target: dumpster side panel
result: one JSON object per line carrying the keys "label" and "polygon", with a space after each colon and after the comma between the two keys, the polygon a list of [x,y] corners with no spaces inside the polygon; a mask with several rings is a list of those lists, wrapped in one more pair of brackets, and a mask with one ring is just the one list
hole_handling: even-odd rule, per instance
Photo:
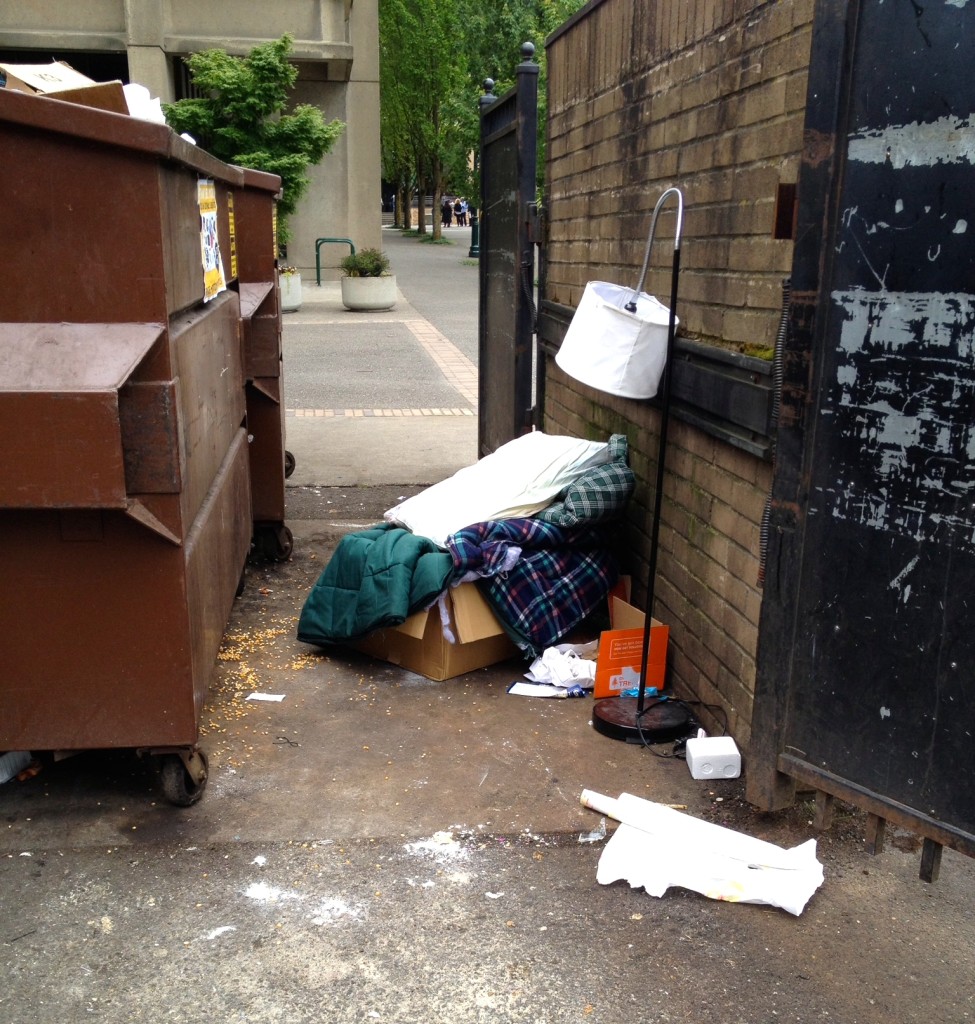
{"label": "dumpster side panel", "polygon": [[0,573],[10,582],[0,603],[0,633],[3,639],[3,671],[0,675],[0,749],[82,749],[195,743],[198,719],[191,690],[180,682],[189,677],[192,663],[186,612],[183,550],[154,535],[120,511],[0,510]]}
{"label": "dumpster side panel", "polygon": [[165,273],[168,289],[168,312],[175,313],[188,308],[202,301],[204,294],[204,278],[201,243],[201,220],[197,178],[176,167],[160,167],[159,172],[160,207],[163,229],[163,248]]}
{"label": "dumpster side panel", "polygon": [[186,571],[187,602],[193,661],[193,693],[197,715],[203,706],[217,654],[249,550],[251,541],[250,492],[247,433],[241,428],[231,445],[189,534],[184,548]]}
{"label": "dumpster side panel", "polygon": [[251,483],[253,495],[253,518],[255,522],[283,522],[285,517],[284,437],[284,407],[281,401],[280,376],[248,382],[246,390],[247,420],[249,432],[253,439],[251,446]]}
{"label": "dumpster side panel", "polygon": [[281,325],[280,316],[274,309],[277,297],[275,292],[271,292],[252,318],[243,322],[245,365],[245,374],[248,379],[263,377],[277,377],[281,375],[282,350]]}
{"label": "dumpster side panel", "polygon": [[171,327],[172,344],[179,381],[180,416],[184,463],[186,470],[182,500],[184,522],[189,525],[195,519],[234,438],[244,419],[244,393],[237,295],[228,291],[205,306],[201,306],[175,319]]}
{"label": "dumpster side panel", "polygon": [[130,382],[119,391],[119,415],[125,466],[126,488],[130,494],[176,494],[180,492],[185,472],[180,444],[178,423],[179,393],[178,380]]}
{"label": "dumpster side panel", "polygon": [[124,507],[126,503],[125,481],[118,423],[117,396],[111,393],[61,394],[0,393],[0,435],[4,439],[0,451],[0,503],[9,507]]}
{"label": "dumpster side panel", "polygon": [[126,475],[123,469],[123,440],[120,422],[119,393],[132,373],[137,373],[163,333],[161,325],[76,324],[0,323],[0,435],[5,439],[0,449],[0,507],[33,508],[124,508],[126,504]]}
{"label": "dumpster side panel", "polygon": [[66,136],[40,134],[18,124],[0,121],[0,150],[3,154],[3,201],[0,205],[0,280],[0,320],[36,322],[157,322],[166,320],[166,285],[162,270],[162,237],[158,209],[158,174],[154,161],[144,154]]}
{"label": "dumpster side panel", "polygon": [[[263,175],[270,183],[267,188],[246,187],[234,193],[234,209],[238,256],[238,275],[241,282],[272,282],[276,280],[276,257],[274,231],[274,182],[279,183],[279,179]],[[255,178],[254,172],[245,172],[245,180]]]}

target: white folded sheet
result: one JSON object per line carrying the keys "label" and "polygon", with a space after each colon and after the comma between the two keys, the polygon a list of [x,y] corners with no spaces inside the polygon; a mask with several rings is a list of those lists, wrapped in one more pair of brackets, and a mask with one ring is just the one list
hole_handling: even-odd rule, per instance
{"label": "white folded sheet", "polygon": [[609,462],[609,444],[534,431],[509,442],[470,466],[386,511],[384,518],[444,547],[448,536],[467,526],[486,521],[530,516],[549,505],[561,492],[590,468]]}

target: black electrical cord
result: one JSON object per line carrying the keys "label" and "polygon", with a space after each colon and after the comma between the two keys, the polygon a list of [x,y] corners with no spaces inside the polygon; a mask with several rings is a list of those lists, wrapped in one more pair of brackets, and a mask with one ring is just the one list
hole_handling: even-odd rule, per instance
{"label": "black electrical cord", "polygon": [[676,704],[688,712],[691,722],[699,724],[694,712],[693,707],[708,709],[714,717],[720,721],[722,730],[721,735],[727,735],[728,731],[727,715],[723,707],[698,700],[676,698],[665,695],[661,695],[651,699],[635,717],[635,724],[641,745],[656,756],[666,759],[672,759],[678,757],[683,757],[683,747],[690,735],[690,728],[686,737],[675,739],[671,754],[662,753],[655,749],[651,741],[647,739],[642,727],[641,720],[642,716],[655,706],[664,703]]}

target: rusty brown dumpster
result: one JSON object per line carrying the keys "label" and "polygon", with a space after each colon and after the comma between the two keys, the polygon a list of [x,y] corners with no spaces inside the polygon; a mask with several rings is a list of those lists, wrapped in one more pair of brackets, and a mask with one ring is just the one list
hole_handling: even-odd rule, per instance
{"label": "rusty brown dumpster", "polygon": [[285,522],[285,477],[294,469],[294,459],[284,446],[285,434],[281,313],[276,264],[277,248],[273,205],[267,202],[267,192],[278,179],[254,170],[244,169],[244,186],[233,197],[244,356],[245,393],[251,457],[252,511],[255,549],[272,560],[287,560],[293,548],[293,537]]}
{"label": "rusty brown dumpster", "polygon": [[[207,760],[198,747],[200,714],[221,639],[251,545],[253,525],[241,305],[232,265],[224,265],[225,289],[213,292],[212,255],[233,253],[232,193],[244,189],[244,171],[219,162],[161,126],[52,99],[0,91],[0,150],[4,155],[4,198],[0,211],[0,434],[0,562],[4,575],[0,614],[5,666],[0,678],[0,750],[65,751],[129,747],[158,757],[165,796],[177,804],[195,803],[206,784]],[[248,187],[271,212],[279,181],[265,176]],[[283,467],[283,446],[274,461]]]}

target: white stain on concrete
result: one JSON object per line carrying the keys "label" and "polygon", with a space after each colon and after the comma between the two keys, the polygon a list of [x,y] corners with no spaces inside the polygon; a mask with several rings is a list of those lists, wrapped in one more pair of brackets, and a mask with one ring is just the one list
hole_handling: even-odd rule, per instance
{"label": "white stain on concrete", "polygon": [[416,856],[428,856],[441,863],[454,860],[465,859],[469,856],[468,850],[457,840],[451,831],[438,831],[428,839],[405,844],[404,849],[409,853]]}
{"label": "white stain on concrete", "polygon": [[206,938],[209,942],[225,935],[236,931],[236,927],[227,925],[228,926],[220,926],[207,933]]}
{"label": "white stain on concrete", "polygon": [[343,921],[363,921],[366,916],[363,905],[350,903],[338,896],[311,894],[271,886],[263,882],[256,882],[248,886],[243,895],[256,903],[279,908],[287,904],[300,906],[312,924],[318,926],[335,925]]}
{"label": "white stain on concrete", "polygon": [[312,923],[319,926],[333,925],[344,919],[350,919],[354,921],[364,920],[365,916],[364,909],[359,905],[351,905],[340,899],[332,897],[321,900],[312,913],[311,918]]}

